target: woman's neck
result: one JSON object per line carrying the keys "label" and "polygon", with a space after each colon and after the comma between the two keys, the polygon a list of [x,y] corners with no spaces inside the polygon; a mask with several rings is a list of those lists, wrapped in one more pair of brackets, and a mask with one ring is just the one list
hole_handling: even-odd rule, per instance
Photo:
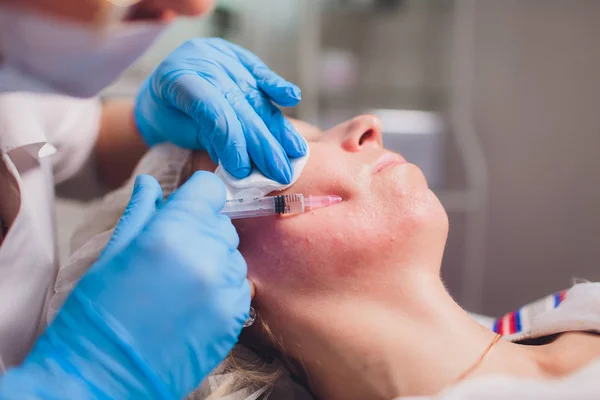
{"label": "woman's neck", "polygon": [[[362,296],[356,293],[346,298],[332,298],[307,300],[301,309],[293,310],[294,318],[286,319],[293,322],[278,330],[282,337],[286,337],[285,351],[299,361],[306,370],[311,388],[320,399],[390,399],[401,396],[434,394],[450,385],[479,358],[494,337],[494,333],[480,325],[458,306],[447,293],[438,277],[424,275],[389,294],[378,292],[374,302],[373,292]],[[489,355],[495,360],[475,371],[473,375],[511,369],[520,374],[535,375],[538,367],[532,357],[525,357],[518,347],[505,342],[496,345],[505,349]]]}

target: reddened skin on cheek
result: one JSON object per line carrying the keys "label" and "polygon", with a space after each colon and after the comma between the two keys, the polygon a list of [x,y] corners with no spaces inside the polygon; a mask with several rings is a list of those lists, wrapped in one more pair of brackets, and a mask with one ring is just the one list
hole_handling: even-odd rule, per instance
{"label": "reddened skin on cheek", "polygon": [[[338,219],[335,213],[325,217],[325,210],[318,210],[296,216],[254,219],[235,222],[240,238],[240,251],[248,263],[248,274],[250,279],[256,282],[260,289],[261,284],[268,286],[278,284],[298,288],[312,286],[333,272],[331,268],[346,262],[337,255],[341,253],[350,255],[351,246],[343,231],[337,228],[340,224],[334,221]],[[338,259],[333,263],[332,257]]]}

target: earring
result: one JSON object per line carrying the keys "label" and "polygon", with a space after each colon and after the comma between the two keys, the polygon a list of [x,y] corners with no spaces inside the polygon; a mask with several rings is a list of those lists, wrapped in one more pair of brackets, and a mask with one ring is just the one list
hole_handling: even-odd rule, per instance
{"label": "earring", "polygon": [[256,319],[256,312],[254,308],[252,307],[250,307],[249,315],[243,326],[243,328],[247,328],[253,325]]}

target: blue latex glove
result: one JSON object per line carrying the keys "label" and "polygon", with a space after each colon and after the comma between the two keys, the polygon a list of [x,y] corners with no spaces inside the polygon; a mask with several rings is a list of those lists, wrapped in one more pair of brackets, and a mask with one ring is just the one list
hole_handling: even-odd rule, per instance
{"label": "blue latex glove", "polygon": [[236,342],[250,308],[250,289],[246,277],[246,263],[237,249],[238,236],[229,218],[218,213],[226,201],[224,184],[215,175],[205,172],[197,172],[161,206],[162,192],[155,178],[143,175],[138,177],[130,203],[119,223],[109,244],[97,262],[76,286],[55,319],[40,338],[22,366],[8,371],[0,380],[0,398],[82,399],[95,398],[126,399],[179,399],[189,394],[228,353]]}
{"label": "blue latex glove", "polygon": [[216,164],[220,160],[227,171],[237,178],[244,178],[250,174],[253,162],[263,174],[281,183],[290,183],[293,176],[289,159],[305,155],[307,150],[305,141],[292,125],[272,102],[285,106],[295,106],[302,97],[299,88],[271,71],[258,57],[247,50],[221,39],[192,39],[177,49],[160,64],[142,86],[136,100],[134,116],[139,131],[149,146],[163,142],[171,142],[181,147],[206,150]]}

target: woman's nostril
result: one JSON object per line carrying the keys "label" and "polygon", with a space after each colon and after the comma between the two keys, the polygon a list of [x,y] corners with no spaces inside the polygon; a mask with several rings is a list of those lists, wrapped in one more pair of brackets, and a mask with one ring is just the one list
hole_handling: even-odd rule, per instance
{"label": "woman's nostril", "polygon": [[369,140],[373,135],[374,133],[372,129],[367,130],[369,131],[364,132],[361,136],[359,140],[359,145],[361,145],[363,144],[365,140]]}

